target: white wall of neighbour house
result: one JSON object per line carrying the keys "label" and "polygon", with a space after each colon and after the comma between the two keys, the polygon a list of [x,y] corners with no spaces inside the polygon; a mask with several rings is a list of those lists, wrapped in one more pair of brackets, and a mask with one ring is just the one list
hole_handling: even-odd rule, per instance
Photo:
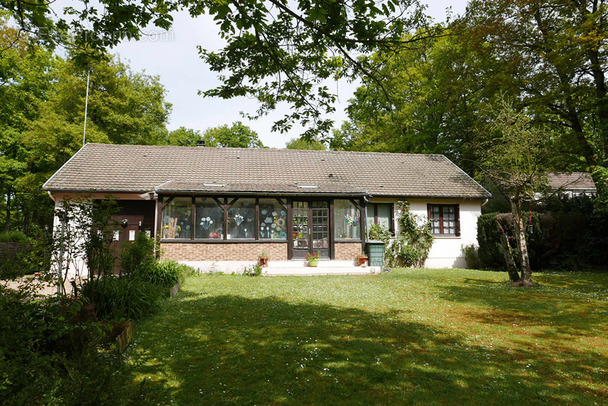
{"label": "white wall of neighbour house", "polygon": [[[460,216],[460,236],[448,237],[436,237],[424,267],[433,268],[450,268],[465,267],[466,265],[462,251],[462,246],[472,244],[477,245],[477,220],[481,213],[482,200],[446,199],[429,199],[409,198],[411,212],[426,220],[428,216],[427,204],[458,204]],[[390,203],[394,204],[394,229],[399,233],[397,219],[401,214],[401,210],[397,202],[404,199],[375,198],[371,200],[370,203]]]}
{"label": "white wall of neighbour house", "polygon": [[83,245],[85,241],[85,235],[83,231],[78,229],[77,223],[73,218],[79,215],[77,206],[69,209],[73,212],[71,215],[72,219],[65,222],[59,214],[63,212],[66,206],[65,201],[56,199],[55,204],[55,213],[53,225],[53,233],[56,246],[52,255],[51,268],[51,272],[58,276],[61,271],[61,278],[68,280],[79,278],[84,278],[88,276],[88,268],[85,258]]}

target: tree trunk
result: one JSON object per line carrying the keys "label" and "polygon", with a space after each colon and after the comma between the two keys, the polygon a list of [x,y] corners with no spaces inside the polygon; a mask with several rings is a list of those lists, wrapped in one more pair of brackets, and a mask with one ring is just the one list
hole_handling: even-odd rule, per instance
{"label": "tree trunk", "polygon": [[524,225],[520,207],[521,201],[521,196],[518,190],[510,201],[511,201],[514,225],[514,232],[519,254],[519,258],[521,273],[521,285],[528,286],[535,284],[532,280],[532,272],[530,264]]}
{"label": "tree trunk", "polygon": [[513,259],[512,250],[508,240],[508,236],[505,230],[498,219],[495,218],[498,228],[500,232],[500,240],[507,269],[508,274],[510,279],[512,283],[519,282],[521,279],[517,267]]}

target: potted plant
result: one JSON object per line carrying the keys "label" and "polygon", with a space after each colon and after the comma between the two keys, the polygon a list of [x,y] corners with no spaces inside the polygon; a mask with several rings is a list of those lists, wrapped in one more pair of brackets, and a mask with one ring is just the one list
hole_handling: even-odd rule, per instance
{"label": "potted plant", "polygon": [[308,262],[308,266],[313,267],[317,267],[317,263],[320,256],[319,252],[315,252],[317,253],[309,253],[306,255],[306,259]]}
{"label": "potted plant", "polygon": [[260,255],[259,256],[258,262],[261,267],[267,267],[268,265],[269,258],[267,252],[266,254],[265,252]]}
{"label": "potted plant", "polygon": [[355,259],[356,265],[357,266],[365,267],[368,260],[369,259],[366,253],[362,252],[358,254],[357,255]]}

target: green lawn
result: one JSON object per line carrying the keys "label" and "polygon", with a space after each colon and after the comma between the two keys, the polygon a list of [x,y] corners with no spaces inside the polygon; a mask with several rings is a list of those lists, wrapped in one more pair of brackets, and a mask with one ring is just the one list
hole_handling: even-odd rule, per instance
{"label": "green lawn", "polygon": [[467,270],[400,270],[377,276],[278,277],[253,278],[227,275],[207,275],[187,279],[179,296],[165,303],[160,313],[136,326],[136,341],[128,353],[136,364],[136,381],[146,380],[145,393],[160,402],[187,405],[204,404],[426,404],[485,404],[508,405],[535,404],[573,404],[596,405],[608,404],[608,274],[558,273],[534,275],[541,286],[527,289],[506,287],[506,274]]}

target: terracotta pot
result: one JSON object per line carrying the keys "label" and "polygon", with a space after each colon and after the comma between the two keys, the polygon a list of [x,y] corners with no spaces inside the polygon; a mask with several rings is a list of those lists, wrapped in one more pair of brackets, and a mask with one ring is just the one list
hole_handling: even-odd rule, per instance
{"label": "terracotta pot", "polygon": [[370,258],[366,257],[357,257],[357,266],[365,267],[368,259]]}
{"label": "terracotta pot", "polygon": [[268,267],[268,263],[269,259],[268,257],[259,257],[259,265],[262,267]]}

